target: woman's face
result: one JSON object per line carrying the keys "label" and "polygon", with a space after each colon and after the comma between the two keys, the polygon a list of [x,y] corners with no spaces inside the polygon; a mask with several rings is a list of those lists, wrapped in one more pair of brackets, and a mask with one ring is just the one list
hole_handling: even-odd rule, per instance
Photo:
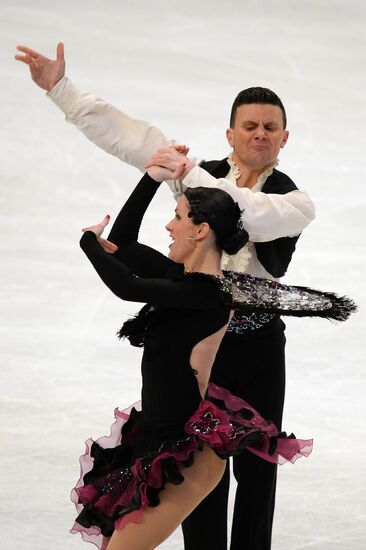
{"label": "woman's face", "polygon": [[174,218],[165,226],[173,241],[169,246],[169,258],[178,263],[184,263],[192,253],[195,247],[195,239],[198,226],[196,226],[188,216],[190,209],[188,201],[186,197],[182,195],[177,204]]}

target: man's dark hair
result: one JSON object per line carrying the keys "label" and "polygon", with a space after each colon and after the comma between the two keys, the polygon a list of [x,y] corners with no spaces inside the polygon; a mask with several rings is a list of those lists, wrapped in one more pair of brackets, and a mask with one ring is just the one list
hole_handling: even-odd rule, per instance
{"label": "man's dark hair", "polygon": [[252,87],[241,91],[237,96],[234,101],[232,107],[230,119],[230,128],[233,128],[235,124],[236,112],[238,107],[244,104],[268,104],[277,106],[281,108],[283,120],[283,126],[285,130],[287,123],[287,119],[285,109],[281,100],[274,92],[267,88],[259,87]]}

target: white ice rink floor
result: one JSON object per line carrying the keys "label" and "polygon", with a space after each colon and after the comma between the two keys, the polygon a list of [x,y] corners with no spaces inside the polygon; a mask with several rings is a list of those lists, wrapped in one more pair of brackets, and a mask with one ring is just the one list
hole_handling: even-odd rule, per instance
{"label": "white ice rink floor", "polygon": [[[193,152],[211,159],[227,155],[225,136],[231,102],[239,90],[256,84],[272,88],[279,94],[288,110],[290,140],[281,155],[280,169],[311,194],[317,206],[317,217],[301,238],[285,282],[328,289],[354,297],[360,309],[345,325],[312,319],[287,321],[287,394],[284,427],[304,437],[315,437],[313,456],[280,469],[272,550],[364,550],[366,546],[366,455],[364,342],[365,314],[365,224],[366,200],[364,166],[366,110],[365,60],[366,56],[365,2],[352,0],[263,0],[141,1],[133,3],[121,0],[95,1],[0,0],[0,66],[1,282],[0,352],[1,356],[0,545],[1,550],[63,550],[87,547],[78,537],[67,534],[75,514],[68,495],[78,475],[78,458],[86,438],[105,434],[116,405],[125,405],[139,398],[139,351],[117,340],[114,334],[128,314],[136,312],[136,305],[120,302],[104,288],[78,246],[80,228],[110,213],[113,218],[139,177],[138,171],[103,153],[63,120],[63,115],[30,80],[27,67],[14,61],[15,45],[21,42],[53,57],[57,40],[65,41],[68,76],[79,86],[101,96],[134,116],[152,121],[168,135],[190,145]],[[143,235],[148,243],[165,250],[168,240],[163,228],[171,215],[174,201],[165,187],[149,210]],[[179,531],[160,548],[175,550],[183,548]]]}

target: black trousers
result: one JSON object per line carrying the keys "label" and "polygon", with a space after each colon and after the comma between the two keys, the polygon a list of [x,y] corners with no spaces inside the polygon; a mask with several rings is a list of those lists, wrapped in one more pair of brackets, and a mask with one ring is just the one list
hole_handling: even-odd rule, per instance
{"label": "black trousers", "polygon": [[[267,419],[275,422],[279,429],[281,426],[285,388],[285,346],[284,323],[277,317],[264,327],[239,336],[227,334],[220,347],[211,376],[213,382],[230,390],[233,394],[243,397]],[[242,454],[233,458],[233,471],[237,482],[237,486],[233,519],[230,550],[270,550],[275,497],[277,466],[266,461],[245,450]],[[202,502],[182,524],[185,550],[227,550],[227,511],[230,477],[228,464],[222,480],[212,493]]]}

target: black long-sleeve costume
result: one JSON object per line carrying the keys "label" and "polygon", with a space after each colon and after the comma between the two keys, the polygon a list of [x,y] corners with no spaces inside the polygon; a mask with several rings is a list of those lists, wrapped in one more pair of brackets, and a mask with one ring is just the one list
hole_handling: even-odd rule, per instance
{"label": "black long-sleeve costume", "polygon": [[[86,231],[81,240],[81,246],[105,284],[121,299],[154,304],[154,313],[150,315],[149,326],[145,339],[142,363],[143,388],[142,403],[144,413],[148,414],[153,425],[158,420],[174,425],[173,430],[182,425],[197,408],[201,400],[195,376],[190,366],[190,357],[193,347],[199,342],[225,325],[229,317],[231,301],[231,294],[220,289],[214,278],[203,275],[188,275],[174,281],[168,278],[169,271],[176,266],[174,262],[154,249],[137,242],[138,234],[142,219],[146,209],[160,185],[146,174],[132,193],[118,216],[107,239],[119,246],[115,254],[106,253],[98,243],[94,233]],[[178,396],[182,397],[177,406]],[[177,417],[172,416],[172,409]]]}
{"label": "black long-sleeve costume", "polygon": [[262,281],[244,275],[242,280],[233,273],[223,277],[195,273],[186,275],[182,268],[163,255],[137,241],[140,225],[146,209],[160,185],[145,174],[120,212],[108,238],[118,246],[118,251],[112,255],[104,251],[93,232],[85,232],[80,241],[81,246],[104,283],[120,298],[149,304],[139,316],[141,322],[127,322],[121,332],[143,344],[141,410],[131,409],[127,412],[116,412],[116,421],[109,437],[87,442],[87,452],[80,460],[83,474],[72,493],[79,515],[71,532],[81,532],[84,539],[100,546],[102,535],[110,536],[115,528],[130,520],[129,512],[142,512],[145,507],[158,505],[160,492],[167,481],[178,484],[184,481],[182,466],[191,466],[195,454],[206,440],[222,459],[240,452],[244,447],[272,462],[294,461],[300,456],[307,456],[311,449],[311,441],[301,441],[279,433],[275,425],[264,420],[258,412],[242,399],[234,396],[224,389],[211,384],[206,395],[202,400],[195,374],[189,363],[194,346],[226,325],[232,308],[236,307],[273,313],[284,311],[290,314],[326,315],[327,310],[333,315],[338,300],[332,295]]}

